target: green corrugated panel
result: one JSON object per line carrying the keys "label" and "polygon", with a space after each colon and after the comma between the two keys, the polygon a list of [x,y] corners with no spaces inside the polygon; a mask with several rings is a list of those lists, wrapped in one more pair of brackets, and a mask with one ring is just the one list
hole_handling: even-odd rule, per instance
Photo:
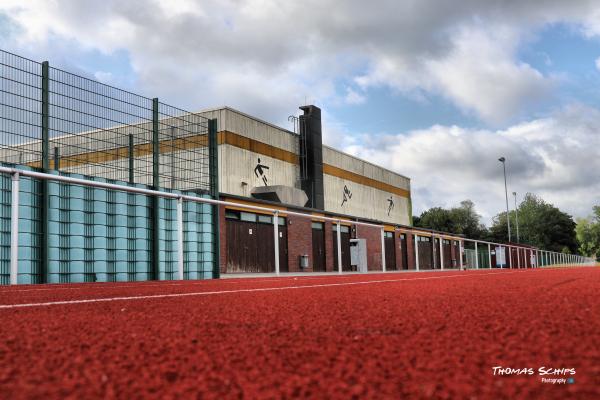
{"label": "green corrugated panel", "polygon": [[[151,197],[147,196],[51,182],[49,186],[49,282],[76,282],[146,280],[151,277],[151,249],[152,243],[151,220]],[[40,181],[21,176],[19,235],[19,283],[39,283],[41,263]],[[211,206],[196,203],[184,202],[184,263],[186,279],[197,279],[210,278],[212,266],[210,212]],[[160,225],[161,251],[163,255],[160,271],[160,279],[177,279],[177,244],[176,199],[160,199]],[[9,284],[11,176],[0,174],[0,284]],[[95,181],[107,181],[96,177]],[[135,186],[147,188],[144,184]]]}
{"label": "green corrugated panel", "polygon": [[2,175],[0,178],[0,255],[0,284],[5,285],[10,283],[10,236],[11,223],[10,219],[11,211],[11,177],[8,175]]}

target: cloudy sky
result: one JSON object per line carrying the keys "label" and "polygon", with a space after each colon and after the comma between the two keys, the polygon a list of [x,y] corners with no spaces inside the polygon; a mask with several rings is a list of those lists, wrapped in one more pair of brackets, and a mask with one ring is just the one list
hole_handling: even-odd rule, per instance
{"label": "cloudy sky", "polygon": [[411,177],[415,215],[432,206],[450,207],[471,198],[486,222],[504,208],[504,190],[499,156],[506,156],[510,191],[535,193],[576,217],[589,215],[593,204],[600,204],[600,9],[599,1],[559,0],[480,0],[442,1],[430,0],[352,1],[306,0],[302,1],[234,0],[1,0],[0,5],[0,48],[71,70],[192,111],[225,104],[291,129],[286,117],[298,113],[298,106],[309,102],[323,108],[326,143]]}

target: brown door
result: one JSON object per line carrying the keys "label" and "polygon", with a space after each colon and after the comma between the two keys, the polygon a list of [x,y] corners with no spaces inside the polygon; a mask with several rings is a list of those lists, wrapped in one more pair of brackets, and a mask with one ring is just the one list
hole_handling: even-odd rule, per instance
{"label": "brown door", "polygon": [[[258,215],[257,231],[259,235],[257,240],[258,244],[258,253],[257,255],[260,272],[275,272],[275,249],[273,220],[271,216]],[[285,218],[279,216],[280,222],[278,226],[279,238],[279,266],[280,272],[288,272],[287,241],[287,228]]]}
{"label": "brown door", "polygon": [[405,234],[401,234],[400,239],[400,246],[402,265],[402,269],[404,270],[408,270],[408,266],[407,245],[406,236]]}
{"label": "brown door", "polygon": [[257,262],[257,238],[256,223],[228,219],[226,223],[227,239],[227,272],[231,273],[244,272],[261,272],[260,266]]}
{"label": "brown door", "polygon": [[256,223],[257,237],[257,256],[258,272],[270,273],[275,272],[273,228],[272,224],[264,223]]}
{"label": "brown door", "polygon": [[444,239],[442,243],[444,264],[444,268],[447,269],[452,267],[451,245],[449,240]]}
{"label": "brown door", "polygon": [[440,269],[441,267],[440,261],[441,261],[440,257],[440,253],[439,248],[440,250],[440,245],[439,238],[434,238],[433,245],[433,256],[434,260],[433,265],[434,265],[434,269]]}
{"label": "brown door", "polygon": [[320,222],[312,222],[312,247],[313,269],[314,272],[326,272],[325,263],[325,245],[324,228],[324,224]]}
{"label": "brown door", "polygon": [[423,270],[428,269],[432,269],[432,256],[433,258],[431,238],[429,237],[417,236],[418,240],[419,262],[419,269]]}
{"label": "brown door", "polygon": [[385,256],[386,270],[395,270],[397,269],[395,257],[395,241],[394,232],[385,232],[384,242],[385,248]]}
{"label": "brown door", "polygon": [[[342,271],[352,271],[350,256],[350,231],[348,226],[341,226],[341,242],[342,264]],[[333,224],[333,242],[334,264],[334,269],[336,272],[338,268],[337,253],[337,226]]]}
{"label": "brown door", "polygon": [[[259,215],[251,213],[231,210],[226,210],[227,261],[227,273],[252,273],[256,272],[267,273],[275,272],[274,249],[274,235],[272,217],[267,215]],[[284,218],[279,226],[279,255],[280,271],[288,272],[287,251],[287,229]]]}

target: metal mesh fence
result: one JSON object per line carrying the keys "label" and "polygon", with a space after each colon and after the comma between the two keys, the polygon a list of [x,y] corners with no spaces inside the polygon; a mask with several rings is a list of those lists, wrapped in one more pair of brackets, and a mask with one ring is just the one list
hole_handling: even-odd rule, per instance
{"label": "metal mesh fence", "polygon": [[[216,197],[218,192],[216,175],[216,123],[196,114],[102,83],[0,50],[0,166],[18,166],[9,173],[5,170],[0,179],[0,284],[7,284],[9,275],[20,283],[116,281],[158,279],[176,279],[182,270],[184,279],[200,279],[218,276],[218,232],[216,207],[196,200],[184,203],[179,212],[177,200],[163,196],[168,192],[182,194],[196,193],[196,197]],[[70,184],[38,174],[34,170],[80,179],[80,184]],[[93,181],[128,189],[94,187]],[[12,226],[14,209],[19,209],[17,229]],[[22,185],[13,191],[10,173]],[[140,190],[156,189],[155,195],[143,194]],[[9,263],[12,269],[16,260],[19,271],[8,270]],[[29,178],[18,176],[30,172]],[[17,192],[17,200],[9,198]]]}
{"label": "metal mesh fence", "polygon": [[0,162],[98,177],[171,189],[205,192],[209,190],[208,120],[200,116],[118,88],[114,87],[0,50],[0,112]]}
{"label": "metal mesh fence", "polygon": [[42,149],[41,145],[42,127],[41,123],[42,117],[42,64],[0,50],[0,161],[16,164],[24,164],[40,160]]}

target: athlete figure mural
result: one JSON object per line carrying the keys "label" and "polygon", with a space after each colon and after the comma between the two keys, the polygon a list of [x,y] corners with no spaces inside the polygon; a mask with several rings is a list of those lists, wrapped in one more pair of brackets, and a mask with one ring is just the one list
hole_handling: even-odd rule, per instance
{"label": "athlete figure mural", "polygon": [[263,182],[265,186],[268,186],[268,180],[264,170],[268,170],[269,168],[268,166],[261,164],[261,162],[260,158],[258,158],[258,162],[254,169],[254,172],[257,178],[262,179]]}
{"label": "athlete figure mural", "polygon": [[341,204],[342,207],[348,200],[352,198],[352,194],[348,187],[345,185],[344,184],[343,196],[343,200]]}
{"label": "athlete figure mural", "polygon": [[388,198],[387,200],[389,204],[388,203],[388,208],[387,215],[389,216],[391,211],[394,209],[395,205],[393,200],[393,196],[390,196],[389,200]]}

